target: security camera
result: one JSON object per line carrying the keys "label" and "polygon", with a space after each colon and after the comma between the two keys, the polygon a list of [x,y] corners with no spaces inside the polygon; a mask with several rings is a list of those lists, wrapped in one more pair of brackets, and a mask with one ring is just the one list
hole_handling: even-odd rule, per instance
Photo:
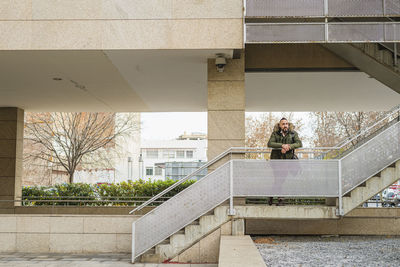
{"label": "security camera", "polygon": [[225,65],[227,64],[226,61],[225,57],[224,57],[221,55],[217,55],[215,62],[216,67],[218,72],[223,72],[224,70]]}

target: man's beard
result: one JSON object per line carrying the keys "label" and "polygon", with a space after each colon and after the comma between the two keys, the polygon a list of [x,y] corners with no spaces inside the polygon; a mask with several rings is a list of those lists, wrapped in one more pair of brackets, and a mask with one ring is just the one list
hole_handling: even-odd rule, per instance
{"label": "man's beard", "polygon": [[282,130],[281,128],[282,132],[287,133],[288,132],[288,128],[283,128]]}

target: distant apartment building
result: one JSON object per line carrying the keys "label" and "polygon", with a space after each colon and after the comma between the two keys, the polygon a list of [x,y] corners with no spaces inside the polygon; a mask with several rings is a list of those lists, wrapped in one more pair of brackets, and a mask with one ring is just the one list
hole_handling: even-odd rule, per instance
{"label": "distant apartment building", "polygon": [[[142,142],[141,157],[139,164],[140,168],[139,172],[141,178],[147,179],[149,178],[159,180],[171,179],[176,180],[184,177],[200,167],[207,161],[207,145],[206,134],[198,133],[186,134],[186,133],[173,140],[148,140]],[[197,179],[205,175],[203,171],[200,175],[195,177]]]}

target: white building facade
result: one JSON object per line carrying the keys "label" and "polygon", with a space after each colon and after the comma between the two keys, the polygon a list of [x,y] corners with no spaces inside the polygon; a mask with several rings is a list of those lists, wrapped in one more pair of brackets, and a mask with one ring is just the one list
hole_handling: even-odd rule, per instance
{"label": "white building facade", "polygon": [[[182,139],[174,140],[147,140],[142,142],[141,155],[141,162],[139,162],[140,169],[139,171],[141,179],[149,179],[164,180],[173,177],[166,177],[165,163],[174,162],[178,163],[201,162],[207,162],[207,140],[198,138],[198,140],[180,140]],[[179,167],[176,164],[176,168],[184,168],[182,163]],[[183,172],[177,170],[177,173],[183,173]]]}

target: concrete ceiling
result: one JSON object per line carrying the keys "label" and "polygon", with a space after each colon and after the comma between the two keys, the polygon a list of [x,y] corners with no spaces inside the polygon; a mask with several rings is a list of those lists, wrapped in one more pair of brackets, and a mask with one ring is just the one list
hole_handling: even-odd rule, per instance
{"label": "concrete ceiling", "polygon": [[[30,111],[95,111],[138,112],[207,111],[207,59],[221,52],[231,56],[232,50],[113,50],[111,51],[0,51],[0,106],[15,106]],[[246,101],[247,111],[278,111],[357,110],[381,110],[388,109],[400,103],[400,95],[361,72],[305,72],[301,73],[277,72],[268,73],[246,73]]]}

